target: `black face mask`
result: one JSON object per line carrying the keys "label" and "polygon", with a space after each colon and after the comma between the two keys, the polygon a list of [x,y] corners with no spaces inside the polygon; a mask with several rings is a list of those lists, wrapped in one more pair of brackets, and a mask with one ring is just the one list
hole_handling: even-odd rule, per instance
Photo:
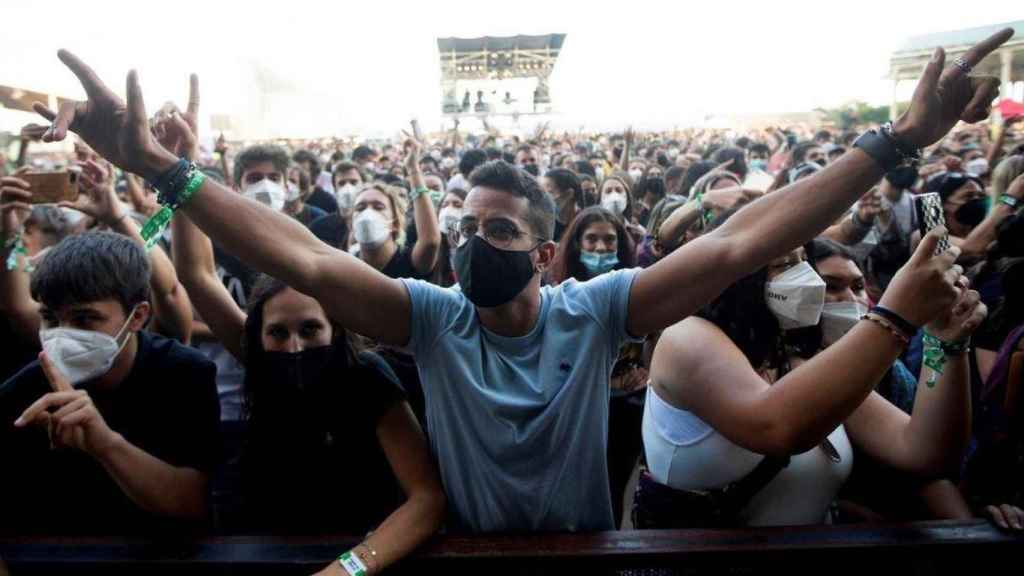
{"label": "black face mask", "polygon": [[962,224],[968,227],[972,228],[980,224],[986,217],[989,209],[990,201],[988,197],[982,197],[967,202],[958,208],[955,214],[956,219]]}
{"label": "black face mask", "polygon": [[302,418],[309,406],[314,406],[324,399],[325,387],[330,370],[328,369],[334,356],[334,347],[329,345],[306,349],[298,353],[276,352],[264,352],[259,360],[252,366],[253,374],[247,380],[247,385],[251,386],[250,394],[253,401],[253,411],[260,413],[260,419],[268,418],[275,420],[295,418]]}
{"label": "black face mask", "polygon": [[819,158],[816,160],[813,161],[822,167],[825,167],[827,163],[827,159],[825,158]]}
{"label": "black face mask", "polygon": [[648,177],[641,188],[645,194],[650,194],[659,197],[665,196],[665,181],[660,177]]}
{"label": "black face mask", "polygon": [[523,165],[523,169],[530,174],[535,177],[539,176],[539,168],[537,164],[531,163]]}
{"label": "black face mask", "polygon": [[456,250],[453,260],[457,277],[461,290],[474,305],[481,308],[490,308],[502,305],[512,300],[524,289],[534,276],[534,268],[530,255],[531,250],[525,251],[502,250],[492,246],[480,236],[474,235],[463,245]]}

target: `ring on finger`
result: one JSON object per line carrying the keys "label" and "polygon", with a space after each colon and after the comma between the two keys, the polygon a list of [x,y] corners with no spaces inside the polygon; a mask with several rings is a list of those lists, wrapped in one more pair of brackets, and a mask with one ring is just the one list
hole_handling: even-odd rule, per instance
{"label": "ring on finger", "polygon": [[964,74],[968,74],[972,71],[972,67],[966,62],[962,56],[958,56],[958,57],[954,59],[953,64],[961,70]]}

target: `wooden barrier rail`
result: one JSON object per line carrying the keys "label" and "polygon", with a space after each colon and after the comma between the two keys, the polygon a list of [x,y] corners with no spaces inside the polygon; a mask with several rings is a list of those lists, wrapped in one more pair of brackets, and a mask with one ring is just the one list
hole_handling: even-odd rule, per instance
{"label": "wooden barrier rail", "polygon": [[[1002,533],[986,522],[942,522],[816,526],[727,530],[625,531],[584,534],[552,534],[461,536],[440,536],[388,573],[430,574],[589,574],[671,567],[683,573],[794,573],[884,575],[890,574],[953,573],[970,576],[983,570],[1018,574],[1024,536]],[[286,537],[254,536],[225,536],[191,540],[148,541],[126,538],[0,538],[0,555],[13,576],[73,571],[77,573],[130,574],[309,574],[316,571],[358,540],[348,536]]]}

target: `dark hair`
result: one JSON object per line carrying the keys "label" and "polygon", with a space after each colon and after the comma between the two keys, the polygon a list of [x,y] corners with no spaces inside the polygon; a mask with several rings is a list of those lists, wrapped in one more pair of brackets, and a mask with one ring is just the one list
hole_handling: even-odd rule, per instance
{"label": "dark hair", "polygon": [[815,141],[826,142],[830,142],[832,139],[832,135],[829,131],[822,129],[817,132],[814,137]]}
{"label": "dark hair", "polygon": [[311,172],[310,177],[315,180],[318,177],[322,170],[320,162],[316,155],[310,151],[305,149],[300,149],[293,154],[292,159],[295,162],[300,164],[309,163]]}
{"label": "dark hair", "polygon": [[804,247],[808,263],[817,271],[819,262],[834,256],[838,256],[857,264],[857,260],[853,253],[845,246],[825,237],[818,237],[807,243]]}
{"label": "dark hair", "polygon": [[261,144],[247,147],[235,158],[233,172],[234,184],[240,187],[243,174],[254,165],[266,162],[271,162],[276,170],[284,176],[290,164],[290,160],[285,149],[278,146]]}
{"label": "dark hair", "polygon": [[[679,184],[685,177],[687,169],[676,165],[674,165],[667,169],[664,175],[664,179],[666,183],[666,189],[668,194],[677,194]],[[675,182],[675,186],[669,186],[669,182]]]}
{"label": "dark hair", "polygon": [[493,147],[488,147],[485,151],[488,160],[495,160],[503,158],[503,150]]}
{"label": "dark hair", "polygon": [[375,153],[373,149],[365,145],[361,145],[356,147],[352,153],[352,159],[355,163],[372,157]]}
{"label": "dark hair", "polygon": [[596,172],[594,168],[589,161],[585,160],[577,160],[574,164],[576,173],[582,175],[596,176]]}
{"label": "dark hair", "polygon": [[359,175],[361,180],[365,182],[365,177],[357,165],[351,162],[343,161],[345,162],[340,162],[334,166],[332,174],[332,179],[343,173],[354,169]]}
{"label": "dark hair", "polygon": [[[244,363],[248,366],[257,366],[265,351],[262,344],[262,335],[265,304],[271,299],[290,287],[282,281],[266,275],[260,275],[254,285],[247,304],[247,314],[244,326],[241,345]],[[358,353],[366,347],[353,334],[329,319],[332,327],[332,344],[344,354],[348,367],[357,364]],[[253,397],[258,387],[252,384],[259,375],[257,370],[246,370],[243,389],[244,399],[244,409],[247,417],[251,416],[254,403]]]}
{"label": "dark hair", "polygon": [[635,250],[633,241],[622,219],[605,208],[598,206],[592,206],[579,212],[569,225],[559,244],[552,266],[549,278],[554,285],[574,277],[577,281],[586,281],[590,276],[580,260],[582,237],[588,227],[597,222],[609,222],[615,227],[618,239],[617,254],[619,262],[614,269],[631,268],[635,266]]}
{"label": "dark hair", "polygon": [[757,153],[758,154],[764,154],[766,157],[771,155],[771,150],[769,146],[763,143],[758,142],[751,144],[748,148],[748,152],[751,154]]}
{"label": "dark hair", "polygon": [[727,147],[716,151],[713,157],[713,163],[720,164],[731,160],[733,162],[725,169],[739,176],[741,180],[745,178],[748,171],[745,157],[746,153],[743,149],[736,147]]}
{"label": "dark hair", "polygon": [[483,150],[477,149],[471,149],[464,152],[458,164],[458,170],[465,178],[469,178],[473,171],[478,167],[488,162],[487,154]]}
{"label": "dark hair", "polygon": [[37,228],[46,238],[45,246],[49,247],[61,241],[73,231],[73,227],[69,224],[68,219],[62,210],[56,206],[44,205],[34,205],[24,224],[26,229]]}
{"label": "dark hair", "polygon": [[555,225],[555,206],[551,197],[544,191],[533,177],[526,172],[508,163],[499,160],[484,163],[476,168],[469,176],[471,187],[485,186],[508,193],[516,197],[525,198],[528,202],[528,211],[526,219],[532,229],[534,234],[544,240],[549,241],[553,238]]}
{"label": "dark hair", "polygon": [[740,148],[745,149],[749,149],[751,143],[751,139],[746,136],[741,136],[735,140],[735,145]]}
{"label": "dark hair", "polygon": [[150,266],[148,258],[143,248],[127,237],[109,232],[88,232],[65,238],[48,252],[32,276],[30,290],[32,298],[47,307],[56,310],[68,305],[89,303],[112,298],[119,302],[126,314],[138,304],[147,300],[149,292]]}
{"label": "dark hair", "polygon": [[814,148],[819,148],[823,147],[819,143],[812,141],[807,141],[796,144],[793,149],[792,154],[792,165],[795,166],[804,163],[807,153]]}
{"label": "dark hair", "polygon": [[[776,317],[768,307],[765,296],[765,288],[768,281],[768,267],[764,266],[728,287],[713,301],[697,312],[697,316],[711,322],[724,332],[743,353],[755,370],[764,368],[788,371],[790,354],[795,353],[804,358],[811,358],[821,347],[821,334],[820,325],[796,330],[783,331]],[[723,213],[713,221],[708,232],[720,226],[739,210],[734,208]]]}
{"label": "dark hair", "polygon": [[927,192],[937,192],[944,204],[952,194],[969,182],[972,181],[976,183],[984,190],[984,185],[979,178],[971,174],[955,172],[947,172],[932,177],[927,181],[926,188]]}
{"label": "dark hair", "polygon": [[702,177],[712,170],[716,165],[712,162],[703,160],[694,163],[688,168],[684,177],[677,189],[679,195],[688,196],[693,185]]}
{"label": "dark hair", "polygon": [[552,181],[559,191],[566,192],[571,191],[574,199],[577,206],[583,206],[582,189],[580,180],[576,174],[568,169],[557,168],[548,171],[543,175]]}

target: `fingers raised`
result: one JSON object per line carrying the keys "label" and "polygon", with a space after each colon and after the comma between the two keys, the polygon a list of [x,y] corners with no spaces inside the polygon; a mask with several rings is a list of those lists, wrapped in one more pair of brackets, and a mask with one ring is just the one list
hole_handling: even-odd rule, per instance
{"label": "fingers raised", "polygon": [[58,57],[78,78],[90,99],[98,99],[111,94],[109,90],[90,67],[74,54],[64,49],[58,50]]}
{"label": "fingers raised", "polygon": [[146,117],[144,101],[138,80],[138,76],[136,70],[132,70],[128,73],[126,90],[127,98],[127,106],[130,122],[138,129],[146,130],[148,125]]}
{"label": "fingers raised", "polygon": [[186,113],[193,117],[198,115],[200,100],[198,74],[190,74],[190,83],[189,96]]}
{"label": "fingers raised", "polygon": [[[993,34],[984,40],[976,44],[966,52],[962,58],[965,63],[972,68],[982,61],[985,57],[1011,38],[1014,34],[1013,28],[1005,28]],[[962,74],[965,72],[957,66],[952,70],[954,74]]]}
{"label": "fingers raised", "polygon": [[46,352],[42,352],[39,356],[39,360],[45,375],[50,384],[52,389],[56,392],[62,392],[73,391],[73,388],[67,379],[57,368],[53,363]]}

